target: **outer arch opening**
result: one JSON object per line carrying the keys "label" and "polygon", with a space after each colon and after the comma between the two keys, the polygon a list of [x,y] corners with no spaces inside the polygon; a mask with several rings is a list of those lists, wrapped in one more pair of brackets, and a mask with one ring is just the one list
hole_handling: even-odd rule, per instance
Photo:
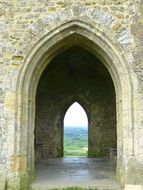
{"label": "outer arch opening", "polygon": [[[112,77],[115,86],[117,98],[117,121],[118,125],[117,129],[120,135],[123,134],[121,130],[124,129],[125,122],[130,120],[130,116],[133,115],[132,108],[132,101],[128,101],[131,99],[132,95],[131,79],[128,74],[128,69],[125,61],[120,55],[120,51],[115,51],[114,46],[107,37],[102,35],[102,31],[100,37],[94,32],[90,31],[90,25],[86,26],[86,22],[82,27],[82,21],[76,22],[74,21],[60,26],[60,30],[63,35],[62,38],[57,35],[56,36],[57,28],[50,37],[50,39],[48,35],[41,41],[37,44],[31,54],[27,55],[26,63],[19,76],[18,84],[17,86],[18,92],[17,101],[18,99],[17,110],[18,114],[17,121],[18,125],[17,127],[21,132],[21,134],[26,134],[16,139],[16,145],[18,145],[20,140],[20,148],[24,144],[28,144],[28,146],[22,148],[23,151],[28,153],[26,155],[28,156],[25,168],[29,175],[33,176],[34,166],[34,153],[33,149],[34,135],[32,138],[30,134],[33,134],[34,128],[34,121],[35,115],[34,111],[35,103],[34,99],[36,92],[37,85],[42,72],[46,66],[50,62],[45,62],[49,57],[49,61],[53,58],[52,54],[56,55],[56,50],[61,49],[61,45],[59,47],[59,42],[63,46],[67,42],[63,42],[67,36],[71,36],[71,33],[77,33],[78,36],[83,36],[86,38],[88,43],[86,44],[91,50],[96,52],[98,48],[97,47],[100,47],[98,51],[102,56],[107,64],[106,65]],[[118,147],[120,148],[120,152],[118,156],[121,160],[124,145],[123,144],[123,137],[118,138]],[[118,176],[122,172],[123,168],[120,162],[117,165]],[[132,127],[132,122],[128,123],[128,127]],[[128,111],[128,114],[124,114],[124,110]],[[87,33],[90,37],[87,39]],[[51,39],[53,38],[57,39],[54,41]],[[121,110],[122,114],[118,114]],[[23,124],[23,120],[27,122]],[[17,147],[17,151],[19,151],[19,147]],[[121,65],[119,70],[118,65]],[[77,30],[75,32],[75,25]],[[24,104],[26,106],[20,106]],[[56,45],[56,48],[53,47]],[[74,24],[74,28],[72,27]],[[100,33],[100,31],[96,33]],[[95,49],[93,45],[96,47]],[[28,97],[27,99],[24,97]],[[128,106],[128,110],[126,109]],[[58,31],[59,34],[59,28]],[[126,94],[126,96],[123,95]]]}

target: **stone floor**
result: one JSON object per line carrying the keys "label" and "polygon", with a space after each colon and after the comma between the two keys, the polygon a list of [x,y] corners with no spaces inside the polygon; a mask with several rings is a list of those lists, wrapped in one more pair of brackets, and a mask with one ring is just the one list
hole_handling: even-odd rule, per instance
{"label": "stone floor", "polygon": [[119,183],[116,181],[115,176],[115,168],[113,164],[106,158],[96,158],[92,159],[88,158],[57,158],[55,159],[50,159],[42,161],[43,162],[38,165],[37,164],[36,173],[36,177],[32,184],[30,189],[33,190],[48,190],[54,188],[70,187],[77,186],[86,188],[90,187],[95,188],[107,190],[121,190]]}

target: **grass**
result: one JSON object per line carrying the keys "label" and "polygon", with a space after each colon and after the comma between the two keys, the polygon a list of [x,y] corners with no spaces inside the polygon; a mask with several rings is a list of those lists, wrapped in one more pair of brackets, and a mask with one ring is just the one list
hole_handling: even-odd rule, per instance
{"label": "grass", "polygon": [[64,141],[64,156],[67,157],[82,156],[87,157],[88,143],[88,136],[87,131],[80,128],[75,128],[77,129],[71,128],[69,128],[65,130]]}
{"label": "grass", "polygon": [[50,189],[53,190],[98,190],[96,189],[87,188],[85,189],[86,188],[74,187],[66,187],[68,188],[56,189],[58,188],[54,189]]}

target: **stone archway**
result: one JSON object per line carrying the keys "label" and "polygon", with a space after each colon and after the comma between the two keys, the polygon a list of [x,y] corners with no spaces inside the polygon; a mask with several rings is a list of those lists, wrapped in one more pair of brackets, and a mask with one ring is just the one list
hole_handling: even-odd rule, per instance
{"label": "stone archway", "polygon": [[134,134],[133,132],[129,134],[129,130],[134,130],[134,126],[135,122],[132,118],[137,114],[134,109],[134,94],[133,89],[134,85],[133,80],[126,62],[125,58],[121,54],[121,53],[112,42],[107,39],[105,35],[95,28],[89,24],[82,21],[73,20],[62,25],[52,31],[52,33],[47,34],[35,47],[31,54],[27,57],[25,65],[19,76],[18,84],[17,88],[18,92],[17,101],[17,115],[16,121],[20,132],[17,136],[15,143],[15,145],[20,156],[18,157],[15,155],[14,163],[18,161],[19,168],[23,168],[18,171],[18,178],[20,178],[20,184],[17,180],[16,184],[21,185],[25,180],[25,184],[33,178],[34,172],[34,133],[35,104],[35,100],[36,90],[38,83],[40,77],[43,71],[48,64],[63,48],[67,48],[74,44],[80,43],[80,45],[85,47],[99,58],[108,70],[111,76],[114,83],[116,94],[117,118],[117,144],[118,148],[117,169],[117,174],[122,184],[127,184],[129,178],[131,174],[129,168],[131,169],[133,166],[129,164],[129,159],[134,160],[133,153],[134,144],[133,139]]}
{"label": "stone archway", "polygon": [[89,148],[88,157],[102,156],[109,155],[109,148],[116,148],[116,117],[115,92],[112,80],[105,66],[95,56],[85,49],[79,46],[73,46],[71,47],[57,55],[47,66],[41,76],[38,84],[36,96],[36,100],[35,143],[36,141],[35,148],[36,154],[41,159],[61,157],[63,154],[63,139],[63,123],[63,116],[69,107],[69,104],[74,102],[75,99],[82,104],[89,118],[90,114],[89,125]]}

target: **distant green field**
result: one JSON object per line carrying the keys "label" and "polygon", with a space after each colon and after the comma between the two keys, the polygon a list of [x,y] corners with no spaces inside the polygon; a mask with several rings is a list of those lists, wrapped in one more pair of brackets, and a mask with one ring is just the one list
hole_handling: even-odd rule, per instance
{"label": "distant green field", "polygon": [[88,132],[87,128],[75,127],[77,128],[71,127],[65,127],[64,132],[64,155],[65,157],[80,156],[84,156],[86,157],[88,153]]}

